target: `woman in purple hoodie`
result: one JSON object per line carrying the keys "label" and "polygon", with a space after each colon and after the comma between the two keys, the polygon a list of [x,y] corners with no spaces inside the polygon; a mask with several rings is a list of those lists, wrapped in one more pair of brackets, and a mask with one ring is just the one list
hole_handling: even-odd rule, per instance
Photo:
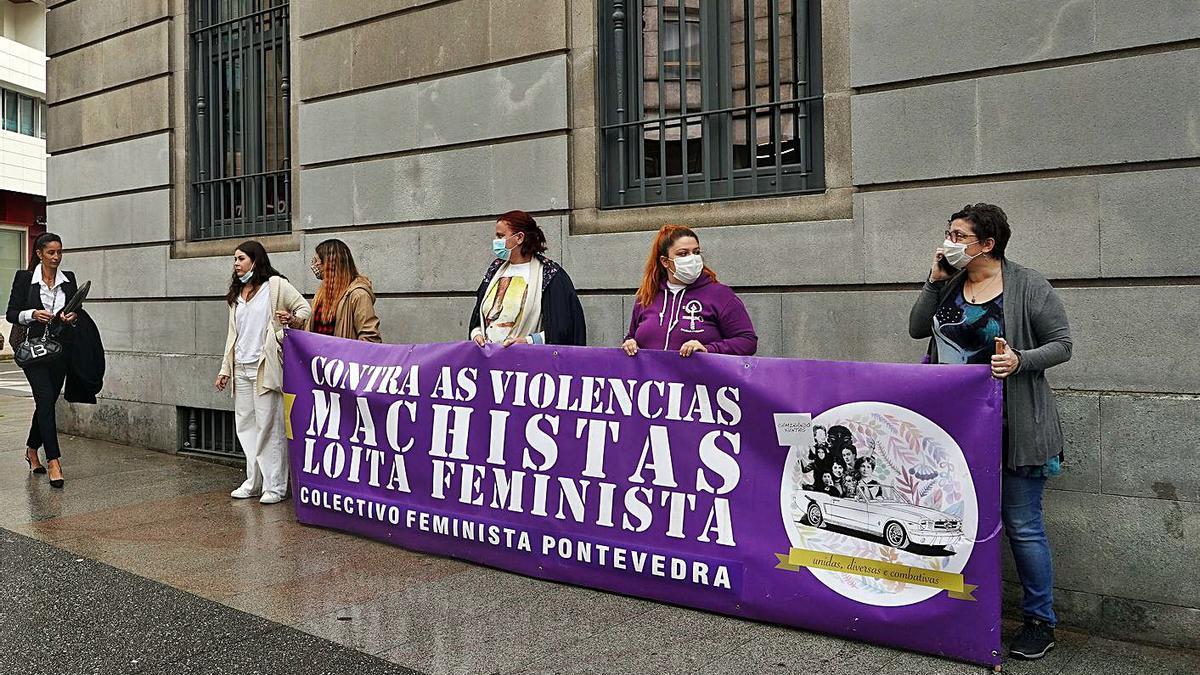
{"label": "woman in purple hoodie", "polygon": [[652,246],[631,318],[630,327],[622,347],[631,357],[641,348],[677,351],[685,358],[697,351],[737,355],[752,355],[756,353],[758,339],[744,304],[730,288],[717,282],[716,274],[702,260],[698,237],[692,229],[676,225],[665,225],[659,231]]}

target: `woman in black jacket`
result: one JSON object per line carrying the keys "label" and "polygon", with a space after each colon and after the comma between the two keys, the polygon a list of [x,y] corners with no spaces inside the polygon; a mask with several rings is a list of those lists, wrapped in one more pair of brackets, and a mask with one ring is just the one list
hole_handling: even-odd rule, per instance
{"label": "woman in black jacket", "polygon": [[[57,234],[44,233],[35,240],[35,255],[30,269],[15,273],[6,314],[7,321],[25,332],[26,339],[40,338],[54,319],[58,318],[65,327],[57,336],[69,353],[50,363],[23,369],[32,389],[36,406],[31,425],[24,459],[33,473],[49,475],[51,487],[60,488],[64,485],[54,406],[73,367],[71,351],[74,347],[76,329],[83,312],[62,314],[63,308],[74,296],[78,289],[75,274],[60,269],[62,258],[62,240]],[[68,399],[78,390],[78,383],[68,383]],[[38,449],[45,447],[46,465],[42,465],[38,456]]]}
{"label": "woman in black jacket", "polygon": [[515,343],[575,345],[586,345],[586,325],[582,307],[570,277],[561,266],[543,255],[547,248],[545,235],[530,215],[522,211],[509,211],[497,220],[493,245],[494,260],[487,270],[477,292],[476,302],[470,318],[470,338],[481,346],[491,342],[509,346]]}

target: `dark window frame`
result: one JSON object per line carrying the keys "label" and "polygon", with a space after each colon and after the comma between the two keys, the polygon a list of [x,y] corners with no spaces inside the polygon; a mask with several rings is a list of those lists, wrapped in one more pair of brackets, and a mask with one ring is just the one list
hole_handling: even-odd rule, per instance
{"label": "dark window frame", "polygon": [[16,134],[19,127],[18,118],[19,105],[17,104],[20,95],[16,92],[11,90],[4,89],[0,91],[0,110],[2,110],[2,116],[0,116],[0,128]]}
{"label": "dark window frame", "polygon": [[289,0],[191,0],[189,95],[190,110],[189,240],[198,241],[290,233],[292,217]]}
{"label": "dark window frame", "polygon": [[18,119],[20,94],[10,89],[0,89],[0,108],[5,111],[0,120],[0,129],[17,134],[20,126]]}
{"label": "dark window frame", "polygon": [[19,134],[32,137],[36,137],[37,133],[37,123],[36,119],[37,101],[29,96],[22,95],[19,97],[18,120]]}
{"label": "dark window frame", "polygon": [[[678,21],[679,9],[674,7],[673,16],[664,16],[664,27],[672,30],[663,34],[664,43],[661,48],[663,63],[663,72],[666,78],[678,79],[682,70],[686,80],[702,80],[701,61],[688,59],[690,50],[701,51],[701,20],[699,8],[685,7],[683,23]],[[667,57],[671,50],[666,45],[668,35],[673,35],[676,45],[674,50],[676,58],[672,59]],[[689,39],[694,28],[697,44],[692,48]],[[667,10],[673,9],[668,6]]]}
{"label": "dark window frame", "polygon": [[[599,0],[600,65],[598,87],[600,118],[600,206],[605,209],[818,193],[824,191],[824,108],[822,98],[820,0],[768,0],[768,84],[758,83],[758,50],[762,36],[755,36],[756,0],[701,1],[693,8],[684,0]],[[694,93],[690,77],[666,77],[664,29],[667,22],[691,21],[697,9],[701,23],[700,80]],[[791,6],[791,82],[784,82],[781,73],[780,7]],[[643,73],[648,65],[642,24],[647,8],[657,20],[657,73]],[[769,87],[770,101],[735,104],[737,69],[759,90]],[[652,83],[659,108],[647,116],[644,104],[645,83]],[[740,43],[733,42],[733,4],[742,9]],[[669,111],[664,102],[669,86],[679,89],[677,109]],[[758,144],[762,119],[769,119],[768,144]],[[700,110],[688,110],[693,93],[700,99]],[[783,140],[785,119],[794,132],[791,139]],[[739,125],[745,130],[745,144],[737,145]],[[734,66],[736,48],[743,63]]]}
{"label": "dark window frame", "polygon": [[0,130],[6,131],[28,137],[45,139],[45,112],[46,105],[43,99],[25,94],[15,90],[0,88]]}

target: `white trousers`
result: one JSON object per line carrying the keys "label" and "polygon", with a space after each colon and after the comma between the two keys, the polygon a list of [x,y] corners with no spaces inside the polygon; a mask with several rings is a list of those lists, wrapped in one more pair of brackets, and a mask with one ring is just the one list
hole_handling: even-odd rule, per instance
{"label": "white trousers", "polygon": [[271,391],[260,395],[256,393],[257,369],[255,365],[238,365],[235,369],[234,386],[235,420],[236,432],[246,457],[246,479],[242,487],[254,493],[263,492],[272,492],[280,496],[286,495],[288,484],[288,473],[283,398],[279,392]]}

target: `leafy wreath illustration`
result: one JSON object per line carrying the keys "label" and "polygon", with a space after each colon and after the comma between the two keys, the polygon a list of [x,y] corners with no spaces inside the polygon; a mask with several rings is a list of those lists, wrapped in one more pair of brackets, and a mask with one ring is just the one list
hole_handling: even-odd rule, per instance
{"label": "leafy wreath illustration", "polygon": [[[821,441],[814,438],[814,447],[793,446],[780,492],[784,523],[793,547],[948,572],[961,572],[970,556],[978,523],[978,510],[971,476],[961,449],[949,435],[930,420],[908,409],[884,403],[864,402],[840,405],[813,418],[813,430],[841,427],[849,431],[849,441],[859,468],[868,463],[872,466],[848,478],[847,488],[833,487],[818,476],[813,455]],[[902,582],[843,572],[813,569],[813,574],[830,588],[847,597],[879,605],[895,606],[920,602],[938,591]],[[844,461],[837,474],[851,471]],[[832,453],[838,455],[840,448],[834,445]]]}

